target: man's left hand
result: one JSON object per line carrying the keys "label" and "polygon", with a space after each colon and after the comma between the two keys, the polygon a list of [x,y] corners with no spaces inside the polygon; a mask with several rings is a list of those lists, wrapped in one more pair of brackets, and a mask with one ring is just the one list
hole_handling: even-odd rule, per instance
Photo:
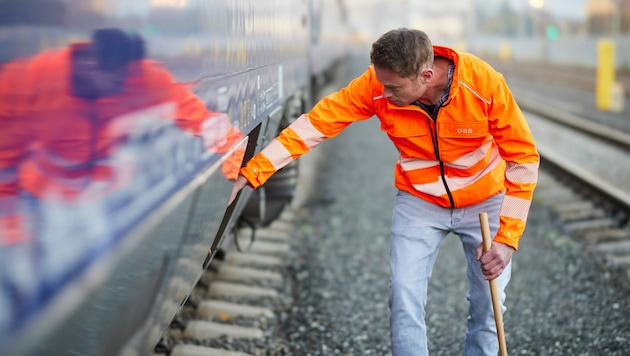
{"label": "man's left hand", "polygon": [[514,250],[512,247],[502,243],[493,241],[491,245],[491,249],[483,254],[483,243],[478,246],[476,250],[476,254],[477,260],[481,262],[481,268],[486,280],[491,280],[498,277],[509,263],[512,257]]}

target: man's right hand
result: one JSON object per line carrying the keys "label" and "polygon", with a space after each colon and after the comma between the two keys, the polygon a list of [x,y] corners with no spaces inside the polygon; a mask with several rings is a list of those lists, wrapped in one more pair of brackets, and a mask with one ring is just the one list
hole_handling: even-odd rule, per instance
{"label": "man's right hand", "polygon": [[239,174],[235,182],[234,187],[229,200],[228,205],[232,204],[232,203],[235,199],[237,195],[243,188],[248,183],[246,179],[246,178]]}

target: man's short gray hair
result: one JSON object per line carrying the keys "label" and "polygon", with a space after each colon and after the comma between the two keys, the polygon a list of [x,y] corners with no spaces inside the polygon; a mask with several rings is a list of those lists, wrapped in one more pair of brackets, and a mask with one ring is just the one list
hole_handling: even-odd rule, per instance
{"label": "man's short gray hair", "polygon": [[388,32],[382,35],[377,41],[373,43],[370,58],[373,65],[378,68],[388,70],[393,72],[404,78],[414,78],[418,76],[422,69],[431,67],[434,59],[433,48],[430,40],[425,32],[418,30],[404,28],[400,28]]}

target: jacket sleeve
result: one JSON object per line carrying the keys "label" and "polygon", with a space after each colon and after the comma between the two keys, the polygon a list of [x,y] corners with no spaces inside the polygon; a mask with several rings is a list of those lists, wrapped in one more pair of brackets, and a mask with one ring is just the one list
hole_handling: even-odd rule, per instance
{"label": "jacket sleeve", "polygon": [[353,122],[370,118],[374,113],[371,94],[375,79],[368,69],[364,74],[354,80],[346,87],[323,98],[307,113],[300,116],[267,145],[261,152],[256,155],[241,169],[240,174],[246,178],[253,189],[262,185],[277,171],[317,146],[325,140],[336,136]]}
{"label": "jacket sleeve", "polygon": [[29,238],[23,223],[24,217],[21,212],[20,204],[18,176],[20,164],[24,158],[30,141],[25,114],[30,96],[25,85],[25,77],[27,73],[27,62],[19,61],[5,65],[0,75],[0,113],[0,246],[17,243]]}
{"label": "jacket sleeve", "polygon": [[216,153],[225,153],[244,137],[240,130],[232,125],[227,114],[210,111],[202,100],[194,94],[190,84],[178,82],[161,64],[149,60],[145,60],[141,63],[143,72],[148,73],[147,86],[151,88],[163,88],[163,92],[168,94],[163,100],[172,101],[176,104],[175,117],[171,118],[180,129],[191,135],[200,137],[203,141],[206,150]]}
{"label": "jacket sleeve", "polygon": [[525,118],[512,95],[504,79],[501,75],[494,94],[490,115],[490,130],[498,146],[500,154],[506,163],[505,180],[506,193],[500,211],[500,225],[495,240],[517,249],[519,240],[525,229],[526,222],[532,199],[534,189],[537,182],[540,158],[536,148],[534,140]]}

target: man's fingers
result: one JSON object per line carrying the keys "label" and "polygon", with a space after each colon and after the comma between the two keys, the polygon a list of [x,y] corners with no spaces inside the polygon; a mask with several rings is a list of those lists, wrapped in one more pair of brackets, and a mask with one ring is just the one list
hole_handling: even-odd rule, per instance
{"label": "man's fingers", "polygon": [[234,187],[229,200],[228,205],[232,204],[232,203],[235,199],[239,191],[244,188],[244,187],[247,183],[247,181],[243,176],[239,175],[236,180],[234,186]]}
{"label": "man's fingers", "polygon": [[482,272],[486,280],[491,280],[500,276],[510,261],[514,250],[512,248],[500,243],[493,243],[491,249],[487,252],[483,253],[483,249],[481,244],[476,250],[477,258],[480,263]]}
{"label": "man's fingers", "polygon": [[483,272],[485,280],[491,280],[496,278],[500,276],[504,270],[505,268],[499,265],[497,265],[487,271]]}
{"label": "man's fingers", "polygon": [[487,277],[495,277],[499,275],[500,275],[504,268],[501,264],[495,263],[494,262],[490,264],[485,266],[482,266],[482,270],[483,274]]}
{"label": "man's fingers", "polygon": [[483,245],[481,242],[476,249],[476,260],[479,262],[483,254]]}
{"label": "man's fingers", "polygon": [[507,264],[501,256],[497,251],[490,250],[490,251],[484,254],[480,259],[482,272],[487,280],[493,279],[499,276],[505,268]]}

